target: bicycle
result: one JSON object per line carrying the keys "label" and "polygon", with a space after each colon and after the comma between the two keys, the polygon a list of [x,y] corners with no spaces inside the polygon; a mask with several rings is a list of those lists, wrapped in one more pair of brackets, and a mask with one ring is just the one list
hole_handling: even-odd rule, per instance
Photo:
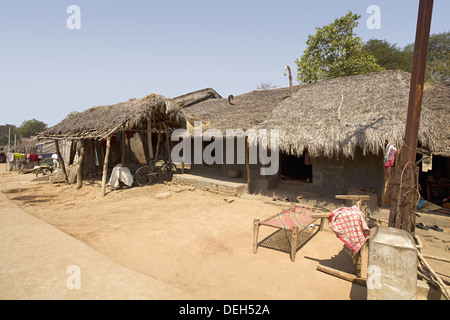
{"label": "bicycle", "polygon": [[135,170],[134,175],[135,180],[137,184],[141,186],[145,186],[150,185],[157,182],[166,181],[170,181],[173,175],[177,170],[176,165],[168,160],[164,160],[163,164],[158,168],[155,164],[159,161],[154,159],[147,164],[141,166]]}
{"label": "bicycle", "polygon": [[52,172],[57,172],[61,169],[60,168],[59,166],[55,166],[52,161],[52,163],[50,164],[46,164],[34,167],[37,171],[36,172],[36,177],[43,176],[50,174],[54,173]]}

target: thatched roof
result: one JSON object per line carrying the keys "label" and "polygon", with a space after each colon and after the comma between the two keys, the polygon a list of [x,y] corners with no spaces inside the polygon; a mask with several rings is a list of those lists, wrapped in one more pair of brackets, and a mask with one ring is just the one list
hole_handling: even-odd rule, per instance
{"label": "thatched roof", "polygon": [[140,99],[130,99],[129,101],[111,105],[93,107],[82,112],[71,115],[56,125],[47,129],[39,135],[39,138],[66,138],[70,139],[89,138],[100,139],[105,138],[118,130],[147,130],[147,117],[152,116],[153,125],[159,122],[165,122],[169,129],[181,128],[185,127],[185,120],[184,116],[174,101],[163,96],[152,94]]}
{"label": "thatched roof", "polygon": [[[183,110],[189,119],[199,120],[210,123],[204,129],[219,129],[225,134],[225,129],[241,129],[245,130],[254,128],[266,119],[278,104],[289,97],[290,88],[279,88],[281,89],[261,90],[257,90],[233,97],[217,99],[212,99],[185,107]],[[291,91],[296,92],[300,86],[294,86]]]}
{"label": "thatched roof", "polygon": [[[402,71],[395,70],[324,80],[314,83],[301,85],[299,90],[290,98],[283,101],[272,112],[264,114],[265,122],[259,123],[258,128],[279,129],[280,135],[280,150],[300,156],[306,147],[312,156],[331,156],[336,155],[353,156],[357,147],[361,148],[364,153],[378,153],[384,149],[386,141],[397,147],[402,145],[405,127],[409,96],[410,74]],[[450,109],[449,92],[450,88],[448,84],[425,85],[419,133],[419,143],[434,154],[450,156],[450,133],[448,123]],[[235,117],[240,118],[239,113]],[[243,114],[243,118],[249,115]]]}
{"label": "thatched roof", "polygon": [[173,99],[177,104],[180,107],[185,107],[202,102],[211,99],[223,98],[213,89],[211,88],[207,88],[205,89],[199,90],[173,98]]}
{"label": "thatched roof", "polygon": [[449,157],[450,155],[450,120],[449,122],[450,114],[450,81],[438,83],[426,83],[424,87],[424,92],[423,103],[424,107],[422,111],[422,118],[426,117],[431,118],[433,122],[433,126],[430,130],[435,138],[429,144],[429,148],[434,154]]}

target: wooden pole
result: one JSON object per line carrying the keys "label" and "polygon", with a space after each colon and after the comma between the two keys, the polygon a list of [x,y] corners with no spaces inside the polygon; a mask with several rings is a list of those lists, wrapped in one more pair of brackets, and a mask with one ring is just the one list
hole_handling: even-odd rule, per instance
{"label": "wooden pole", "polygon": [[10,154],[10,141],[11,131],[11,127],[9,127],[8,141],[7,154],[7,162],[6,171],[9,171],[10,169],[10,163],[8,155],[9,152]]}
{"label": "wooden pole", "polygon": [[158,131],[158,136],[156,150],[155,158],[157,159],[159,155],[160,145],[161,140],[162,138],[161,139],[162,134],[159,132]]}
{"label": "wooden pole", "polygon": [[163,125],[165,130],[166,140],[166,146],[168,154],[168,159],[170,163],[171,161],[171,157],[170,142],[169,131],[167,126],[164,122]]}
{"label": "wooden pole", "polygon": [[355,275],[351,274],[338,270],[322,265],[317,265],[317,270],[324,272],[342,279],[362,286],[366,286],[366,282],[368,280],[364,278],[360,278]]}
{"label": "wooden pole", "polygon": [[152,127],[152,120],[151,116],[149,116],[147,122],[147,132],[148,148],[148,152],[150,160],[152,160],[154,157],[152,139],[152,131],[151,133]]}
{"label": "wooden pole", "polygon": [[79,154],[78,159],[77,178],[77,190],[81,188],[82,186],[82,172],[84,160],[84,140],[80,139],[78,145],[78,152]]}
{"label": "wooden pole", "polygon": [[437,274],[431,267],[428,263],[423,256],[420,251],[417,251],[419,260],[428,270],[433,277],[434,277],[438,284],[440,288],[439,287],[440,290],[447,300],[450,300],[450,292],[449,290],[443,282],[442,280]]}
{"label": "wooden pole", "polygon": [[64,158],[63,160],[60,150],[59,145],[58,139],[57,141],[55,138],[54,143],[55,141],[55,146],[58,157],[59,160],[60,158],[60,163],[62,171],[63,171],[66,184],[70,183],[69,182],[65,166]]}
{"label": "wooden pole", "polygon": [[126,135],[125,131],[122,131],[121,133],[122,137],[121,146],[121,163],[123,167],[125,162],[126,144]]}
{"label": "wooden pole", "polygon": [[247,175],[247,190],[249,194],[250,192],[250,187],[251,177],[250,173],[249,156],[249,150],[248,137],[245,137],[245,159]]}
{"label": "wooden pole", "polygon": [[253,226],[253,253],[255,254],[257,253],[259,228],[260,224],[259,226],[260,220],[258,219],[254,219]]}
{"label": "wooden pole", "polygon": [[105,155],[103,164],[102,183],[102,196],[105,196],[106,190],[106,183],[108,167],[109,157],[111,142],[111,137],[110,135],[107,139]]}
{"label": "wooden pole", "polygon": [[292,232],[291,246],[291,250],[290,257],[292,262],[295,262],[295,258],[297,249],[297,239],[299,231],[299,227],[298,226],[294,226]]}
{"label": "wooden pole", "polygon": [[415,166],[416,160],[416,149],[418,142],[418,133],[425,74],[429,42],[429,37],[433,5],[433,0],[420,0],[413,59],[413,65],[411,77],[409,98],[404,140],[404,143],[399,152],[396,161],[394,173],[392,178],[393,182],[391,193],[391,204],[389,220],[389,227],[396,227],[414,233],[415,229],[415,215],[417,195],[417,189],[415,176],[416,172]]}

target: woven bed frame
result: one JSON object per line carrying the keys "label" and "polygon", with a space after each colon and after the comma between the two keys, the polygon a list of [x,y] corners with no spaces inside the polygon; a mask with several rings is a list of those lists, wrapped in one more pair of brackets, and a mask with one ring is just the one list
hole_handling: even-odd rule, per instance
{"label": "woven bed frame", "polygon": [[[306,229],[317,220],[321,219],[319,231],[323,230],[325,223],[328,219],[330,212],[326,212],[319,208],[300,205],[301,204],[296,204],[291,208],[283,211],[263,220],[258,219],[254,219],[253,226],[253,253],[256,254],[258,246],[258,235],[260,226],[266,226],[287,231],[291,233],[291,242],[290,257],[292,262],[295,262],[295,259],[297,248],[296,244],[298,235]],[[367,203],[370,199],[370,196],[366,195],[336,195],[335,199],[344,199],[348,200],[361,201],[364,206],[364,218],[366,218],[367,210]]]}
{"label": "woven bed frame", "polygon": [[329,212],[324,212],[319,208],[304,206],[296,204],[291,208],[268,218],[263,220],[258,219],[254,219],[253,228],[253,253],[257,254],[259,227],[262,226],[266,226],[287,231],[291,233],[291,243],[290,258],[293,263],[295,260],[297,246],[296,246],[298,234],[302,232],[306,229],[318,219],[321,218],[321,223],[319,229],[319,231],[323,230],[324,224],[329,215]]}

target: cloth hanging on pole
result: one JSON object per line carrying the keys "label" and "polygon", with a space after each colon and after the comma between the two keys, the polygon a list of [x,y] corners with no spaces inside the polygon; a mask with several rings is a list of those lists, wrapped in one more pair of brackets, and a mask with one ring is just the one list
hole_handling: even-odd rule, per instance
{"label": "cloth hanging on pole", "polygon": [[384,166],[387,172],[389,169],[389,168],[394,166],[395,162],[395,158],[397,153],[397,149],[392,145],[389,143],[387,146],[385,151]]}
{"label": "cloth hanging on pole", "polygon": [[8,162],[13,162],[14,160],[14,153],[7,153]]}
{"label": "cloth hanging on pole", "polygon": [[342,207],[331,212],[329,216],[329,226],[331,230],[333,230],[337,237],[347,245],[353,252],[358,253],[361,248],[368,238],[370,234],[370,230],[366,222],[363,217],[361,209],[355,205],[351,207]]}
{"label": "cloth hanging on pole", "polygon": [[30,162],[36,162],[40,159],[39,158],[38,154],[30,154],[30,159],[29,157]]}

